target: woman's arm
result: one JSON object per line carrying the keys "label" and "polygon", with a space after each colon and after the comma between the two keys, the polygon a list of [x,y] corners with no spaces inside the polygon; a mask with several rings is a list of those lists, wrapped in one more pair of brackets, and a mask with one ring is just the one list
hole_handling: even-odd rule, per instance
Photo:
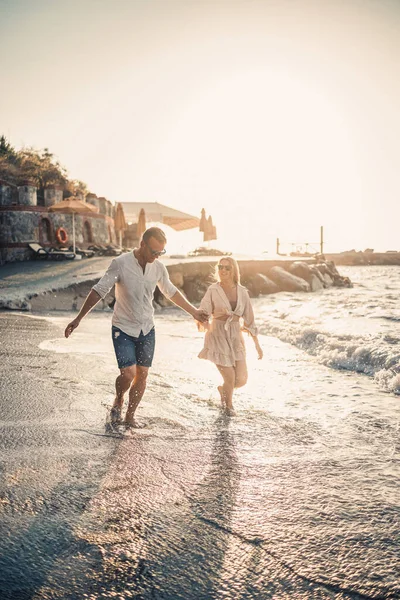
{"label": "woman's arm", "polygon": [[[209,287],[206,292],[201,301],[199,309],[205,313],[210,317],[213,311],[213,307],[211,290]],[[208,329],[209,325],[208,318],[206,321],[200,322],[198,321],[197,325],[199,331],[204,331]]]}
{"label": "woman's arm", "polygon": [[254,341],[256,350],[258,355],[258,359],[261,360],[263,357],[263,351],[259,342],[258,337],[257,335],[252,336],[252,337]]}
{"label": "woman's arm", "polygon": [[258,330],[255,323],[255,319],[253,310],[250,298],[247,290],[243,289],[244,295],[244,308],[243,312],[244,328],[247,332],[248,331],[253,337],[258,335]]}
{"label": "woman's arm", "polygon": [[258,330],[255,323],[254,313],[249,295],[247,291],[245,291],[245,303],[243,315],[244,323],[243,329],[247,331],[251,336],[254,341],[259,360],[263,359],[263,351],[260,345],[258,338]]}

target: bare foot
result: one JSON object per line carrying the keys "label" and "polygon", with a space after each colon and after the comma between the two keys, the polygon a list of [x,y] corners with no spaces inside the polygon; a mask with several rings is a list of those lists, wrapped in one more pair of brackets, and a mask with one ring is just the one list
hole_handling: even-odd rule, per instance
{"label": "bare foot", "polygon": [[146,426],[145,425],[140,423],[135,419],[133,419],[128,421],[126,419],[123,423],[127,431],[128,430],[144,428]]}
{"label": "bare foot", "polygon": [[229,417],[232,417],[236,415],[236,413],[232,406],[231,408],[226,407],[225,410],[225,415]]}
{"label": "bare foot", "polygon": [[120,425],[122,422],[121,412],[121,408],[119,406],[115,405],[111,408],[110,415],[110,421],[112,425]]}
{"label": "bare foot", "polygon": [[223,393],[223,386],[218,386],[217,388],[220,395],[221,401],[222,408],[223,407],[225,407],[225,401]]}

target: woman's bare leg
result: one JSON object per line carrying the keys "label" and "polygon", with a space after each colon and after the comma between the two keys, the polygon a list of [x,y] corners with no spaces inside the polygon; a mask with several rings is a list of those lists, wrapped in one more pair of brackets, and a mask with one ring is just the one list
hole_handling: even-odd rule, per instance
{"label": "woman's bare leg", "polygon": [[237,388],[244,386],[247,382],[248,378],[248,375],[247,364],[245,360],[239,360],[241,361],[236,361],[235,370],[235,382],[234,387]]}
{"label": "woman's bare leg", "polygon": [[221,402],[227,409],[231,410],[233,409],[232,400],[233,393],[235,382],[235,368],[218,365],[216,365],[222,376],[224,381],[223,385],[218,387],[221,397]]}
{"label": "woman's bare leg", "polygon": [[222,409],[223,408],[225,407],[225,402],[223,392],[223,386],[221,385],[217,387],[218,391],[220,395]]}

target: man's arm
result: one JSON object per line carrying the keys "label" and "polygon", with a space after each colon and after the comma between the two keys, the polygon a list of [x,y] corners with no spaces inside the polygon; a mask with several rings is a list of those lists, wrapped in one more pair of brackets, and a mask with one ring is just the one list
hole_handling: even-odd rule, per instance
{"label": "man's arm", "polygon": [[99,301],[102,297],[96,291],[92,289],[89,293],[76,318],[71,322],[67,326],[65,330],[65,337],[68,338],[72,333],[79,325],[82,319]]}
{"label": "man's arm", "polygon": [[83,317],[98,303],[100,299],[105,297],[106,295],[119,280],[119,265],[117,259],[113,259],[104,275],[92,289],[89,293],[78,315],[65,329],[65,337],[68,338],[80,323]]}
{"label": "man's arm", "polygon": [[197,309],[190,303],[186,299],[178,289],[174,295],[169,298],[173,303],[181,308],[191,315],[194,319],[200,322],[208,322],[209,315],[203,310]]}

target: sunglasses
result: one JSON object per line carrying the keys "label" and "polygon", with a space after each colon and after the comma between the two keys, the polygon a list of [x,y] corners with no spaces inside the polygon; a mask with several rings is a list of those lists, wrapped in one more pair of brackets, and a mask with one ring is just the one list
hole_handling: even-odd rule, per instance
{"label": "sunglasses", "polygon": [[157,257],[164,255],[166,252],[166,250],[159,251],[153,250],[147,242],[145,242],[146,245],[150,251],[152,255],[152,256]]}
{"label": "sunglasses", "polygon": [[231,266],[226,265],[218,264],[218,270],[222,270],[231,271]]}

